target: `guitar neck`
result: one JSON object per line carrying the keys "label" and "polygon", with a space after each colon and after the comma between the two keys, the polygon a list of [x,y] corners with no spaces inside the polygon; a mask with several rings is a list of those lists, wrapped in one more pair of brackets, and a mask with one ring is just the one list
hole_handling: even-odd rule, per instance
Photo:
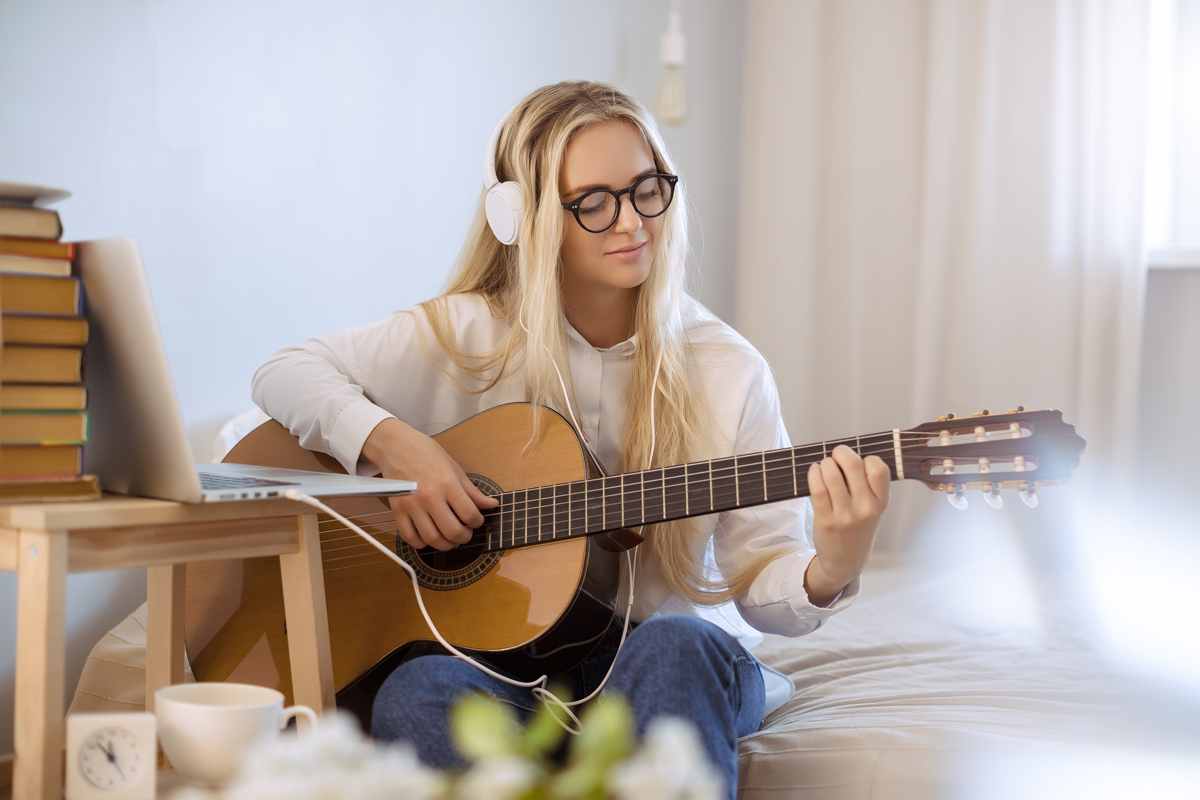
{"label": "guitar neck", "polygon": [[895,433],[890,431],[850,438],[624,474],[506,492],[498,495],[499,507],[486,511],[483,532],[490,552],[567,539],[776,502],[810,495],[807,477],[809,466],[824,459],[837,444],[845,444],[863,456],[877,454],[888,466],[894,481],[902,476],[895,467],[898,444]]}

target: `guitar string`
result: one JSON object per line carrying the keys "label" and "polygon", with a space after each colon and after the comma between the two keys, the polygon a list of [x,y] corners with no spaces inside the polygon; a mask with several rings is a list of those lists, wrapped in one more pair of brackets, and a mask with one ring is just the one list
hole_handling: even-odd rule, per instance
{"label": "guitar string", "polygon": [[[614,503],[625,485],[615,481],[622,476],[611,476],[611,485],[605,485],[600,478],[506,491],[496,497],[513,496],[522,492],[527,493],[526,499],[511,501],[502,505],[504,511],[525,512],[532,508],[547,508],[552,504],[564,504],[574,501],[593,499],[598,492]],[[761,460],[755,463],[723,466],[712,472],[712,478],[724,480],[729,478],[754,477],[765,472],[776,479],[783,474],[795,472],[819,462],[797,462],[795,469],[784,458],[768,461],[764,471]],[[706,486],[711,483],[708,470],[700,470],[675,476],[655,476],[652,480],[665,482],[662,487],[656,487],[654,491],[691,489],[697,486]],[[952,458],[955,466],[978,466],[979,457]],[[582,491],[559,493],[555,490],[559,487],[569,487],[581,483],[590,484],[601,481],[600,485],[585,486]],[[893,448],[880,446],[876,451],[863,450],[865,455],[891,454]],[[491,516],[500,513],[499,509],[488,509],[484,513]],[[658,473],[673,467],[648,470],[649,473]],[[961,475],[981,475],[989,473],[957,473]],[[944,459],[931,458],[927,459],[944,463]],[[537,493],[537,497],[529,498],[528,493]],[[1035,463],[1027,462],[1030,467],[1037,468]],[[683,478],[685,482],[671,482],[679,479]],[[634,476],[640,473],[627,473]]]}
{"label": "guitar string", "polygon": [[[504,504],[497,509],[489,509],[488,514],[505,513],[519,514],[530,519],[538,519],[560,509],[570,513],[580,509],[571,509],[571,503],[586,502],[586,497],[579,493],[571,494],[547,494],[547,496]],[[775,487],[769,485],[773,480],[794,472],[790,464],[776,462],[776,464],[749,474],[753,476],[765,473],[764,491],[768,493]],[[706,476],[679,484],[667,484],[653,491],[658,492],[689,490],[697,486],[707,486],[712,484]],[[809,489],[806,476],[795,483],[797,489],[803,483],[803,490],[800,495],[796,495],[791,492],[786,496],[776,498],[773,502],[781,501],[806,494]],[[387,511],[351,517],[357,521],[365,522],[367,517],[391,517],[391,512]],[[349,532],[349,528],[336,526],[322,528],[321,533]],[[359,538],[353,535],[339,538],[324,537],[322,543]],[[518,490],[502,493],[509,496],[522,491],[531,492],[538,492],[540,487],[532,487],[527,490]],[[713,494],[713,500],[727,496],[731,489],[723,487],[723,492]],[[630,498],[612,496],[612,500],[620,502],[623,507]],[[733,473],[735,469],[732,465],[717,472]],[[977,464],[977,459],[961,459],[967,464]],[[960,473],[960,475],[982,475],[987,473]],[[637,493],[643,493],[643,501],[640,505],[645,508],[644,493],[640,488]],[[621,484],[606,488],[621,490]],[[721,475],[722,480],[728,477],[738,477],[734,475]],[[678,505],[679,501],[675,500],[671,505]],[[587,510],[585,507],[585,522]]]}
{"label": "guitar string", "polygon": [[[786,448],[763,452],[757,462],[758,466],[762,467],[761,472],[764,476],[764,492],[769,493],[771,488],[768,484],[772,478],[779,478],[785,473],[791,473],[798,472],[800,466],[810,466],[799,462],[795,466],[786,462],[793,459],[803,449],[815,449],[817,445],[809,445],[804,447],[794,448]],[[539,520],[537,524],[539,528],[544,524],[540,520],[544,512],[554,512],[558,506],[567,505],[568,515],[571,511],[569,503],[580,500],[578,493],[573,499],[570,494],[560,496],[556,493],[546,497],[539,497],[535,499],[527,499],[521,502],[512,502],[501,507],[507,512],[515,514],[519,513],[530,518],[535,518]],[[686,465],[679,465],[685,467],[685,482],[681,484],[669,485],[665,483],[667,479],[665,475],[661,478],[664,482],[663,491],[670,489],[676,491],[682,489],[689,490],[697,485],[712,484],[709,476],[700,476],[695,480],[691,480],[686,470]],[[730,477],[739,478],[738,471],[752,464],[738,464],[734,461],[717,469],[716,473],[721,475],[722,480]],[[886,446],[887,442],[881,442],[876,445],[871,445],[858,451],[860,455],[868,455],[893,451],[893,447]],[[387,516],[391,514],[390,510],[360,515],[351,519],[364,521],[369,517]],[[320,532],[324,533],[348,532],[349,528],[344,527],[327,527]],[[326,559],[326,563],[363,557],[360,555],[343,555],[336,558]],[[322,553],[340,552],[356,548],[348,546],[337,548],[323,548]],[[532,487],[528,489],[502,493],[515,495],[516,491],[538,491],[543,488],[550,488],[569,484],[559,484],[546,487]],[[321,539],[324,544],[357,537],[351,536],[334,538],[326,537]],[[395,533],[397,529],[385,529],[378,534],[386,538]],[[770,466],[764,466],[767,456],[772,454],[776,456]],[[608,489],[623,489],[623,485],[619,484],[610,487],[601,485],[601,491]],[[967,464],[977,463],[977,459],[955,459],[956,462],[961,461]],[[808,492],[807,477],[803,479],[804,487],[802,495]],[[932,438],[932,434],[913,434],[919,438]],[[707,464],[710,468],[707,472],[712,472],[711,468],[712,462],[693,462],[699,464]],[[537,516],[527,513],[532,509],[536,507],[537,511]],[[780,497],[777,501],[797,496],[790,493],[787,497]],[[371,550],[370,546],[365,544],[360,545],[361,549]],[[620,500],[623,507],[626,499],[622,493]],[[823,443],[824,448],[838,440]],[[887,434],[868,434],[868,436],[883,436]],[[728,457],[713,461],[729,461]],[[719,495],[714,494],[713,498],[714,502]],[[327,522],[336,524],[334,520],[327,520]],[[588,490],[584,489],[585,499]],[[646,472],[653,472],[661,470],[649,470]],[[503,537],[503,526],[500,532]],[[711,502],[710,508],[716,504]],[[676,500],[674,505],[679,504]],[[586,515],[584,521],[586,526]],[[642,505],[644,506],[644,496]],[[747,473],[752,475],[756,473]]]}
{"label": "guitar string", "polygon": [[[811,444],[792,448],[784,448],[733,457],[724,457],[706,462],[694,462],[647,470],[642,473],[663,472],[668,469],[684,468],[685,484],[674,484],[669,488],[676,489],[710,482],[711,465],[718,461],[731,461],[735,459],[762,455],[758,462],[760,466],[767,456],[775,456],[771,465],[766,468],[765,472],[792,471],[802,466],[806,467],[818,461],[796,463],[795,467],[782,461],[792,461],[801,456],[802,450],[812,450],[814,455],[818,445]],[[874,437],[890,437],[885,441],[871,444],[856,451],[860,456],[871,455],[889,454],[894,452],[894,440],[891,433],[881,433],[830,441],[819,444],[823,452],[828,445],[836,445],[843,442]],[[539,491],[543,489],[553,489],[559,486],[570,486],[581,482],[586,483],[601,481],[600,491],[615,488],[621,488],[622,484],[611,486],[602,485],[605,480],[617,480],[621,475],[562,483],[503,492],[500,496],[522,492]],[[522,511],[533,505],[544,506],[544,498],[540,497],[536,500],[527,500],[520,503],[511,503],[505,506],[505,510]],[[740,465],[735,462],[718,468],[718,473],[735,473],[735,475],[722,474],[722,478],[729,477],[737,477],[737,471],[751,464]],[[686,467],[695,465],[709,465],[705,475],[692,482]],[[933,434],[924,433],[902,432],[901,439],[906,436],[930,439],[935,438]],[[360,515],[352,518],[356,520],[363,520],[370,516],[383,516],[392,514],[391,510],[383,510],[374,514]],[[977,463],[977,459],[965,458],[960,461],[969,464]],[[593,491],[593,487],[585,487],[584,492]],[[667,478],[664,473],[661,479],[665,482]],[[350,530],[343,527],[337,530]],[[495,510],[488,509],[492,514]],[[627,473],[633,475],[640,473]]]}

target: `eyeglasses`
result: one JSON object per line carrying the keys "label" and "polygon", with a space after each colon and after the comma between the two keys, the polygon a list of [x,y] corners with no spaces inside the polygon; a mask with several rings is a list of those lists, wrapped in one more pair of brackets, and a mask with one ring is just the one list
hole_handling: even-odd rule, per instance
{"label": "eyeglasses", "polygon": [[572,211],[579,225],[589,232],[598,233],[605,231],[614,225],[620,214],[621,196],[627,194],[635,211],[644,218],[658,217],[666,211],[672,200],[678,176],[667,174],[651,174],[638,179],[632,186],[622,190],[596,189],[587,192],[572,202],[563,204],[564,209]]}

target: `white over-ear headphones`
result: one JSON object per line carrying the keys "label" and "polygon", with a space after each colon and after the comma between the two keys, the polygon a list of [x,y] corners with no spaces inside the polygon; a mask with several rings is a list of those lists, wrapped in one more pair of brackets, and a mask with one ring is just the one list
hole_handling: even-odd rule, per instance
{"label": "white over-ear headphones", "polygon": [[496,171],[497,151],[502,130],[512,113],[511,109],[496,127],[489,142],[485,157],[484,186],[488,191],[485,202],[485,211],[490,228],[499,241],[506,245],[514,244],[517,240],[523,217],[523,202],[519,185],[514,181],[500,182]]}

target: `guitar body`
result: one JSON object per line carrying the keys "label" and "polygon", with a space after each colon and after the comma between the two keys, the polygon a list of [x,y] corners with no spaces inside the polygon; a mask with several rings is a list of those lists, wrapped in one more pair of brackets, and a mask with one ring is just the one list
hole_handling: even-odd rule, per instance
{"label": "guitar body", "polygon": [[[427,610],[445,639],[521,679],[565,673],[589,654],[611,622],[619,572],[616,554],[599,546],[595,536],[490,553],[414,551],[400,541],[401,556],[417,569]],[[405,659],[441,650],[419,612],[411,579],[401,568],[334,519],[322,514],[319,523],[333,670],[339,705],[354,711],[369,729],[370,706],[380,683]],[[278,689],[293,703],[280,571],[277,557],[197,563],[188,565],[185,633],[192,669],[198,680],[245,682]],[[536,429],[533,405],[516,403],[485,411],[434,437],[487,494],[589,478],[585,453],[571,427],[557,414],[545,410]],[[334,458],[306,450],[278,423],[271,420],[249,434],[229,454],[225,461],[320,471],[345,472]],[[394,552],[398,544],[395,520],[384,498],[330,498],[329,505],[364,528]]]}

